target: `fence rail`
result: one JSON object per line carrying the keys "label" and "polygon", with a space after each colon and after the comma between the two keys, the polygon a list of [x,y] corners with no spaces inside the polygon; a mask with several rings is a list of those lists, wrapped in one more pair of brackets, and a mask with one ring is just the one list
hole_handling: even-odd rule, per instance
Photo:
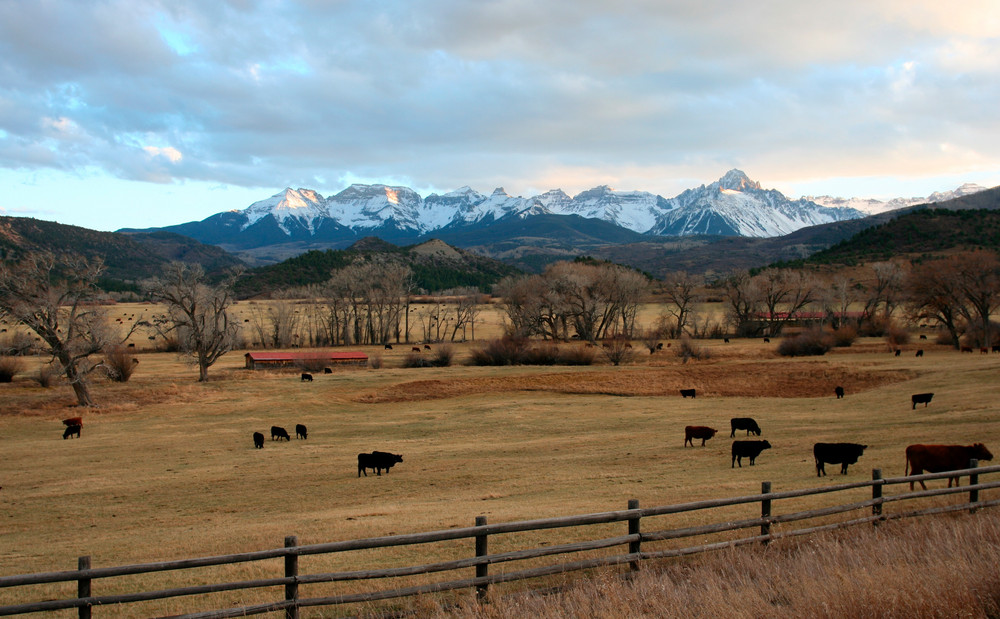
{"label": "fence rail", "polygon": [[[283,611],[287,618],[296,618],[300,608],[368,602],[459,589],[474,589],[481,598],[492,585],[580,570],[625,564],[637,571],[642,561],[683,556],[724,548],[810,534],[833,529],[900,518],[978,509],[1000,505],[1000,499],[987,501],[980,498],[980,491],[1000,488],[1000,480],[980,483],[979,477],[1000,472],[1000,465],[980,468],[974,459],[968,469],[884,479],[879,469],[873,470],[871,480],[772,493],[770,482],[763,482],[761,494],[643,508],[633,499],[624,510],[523,521],[489,524],[485,517],[477,517],[475,526],[439,531],[379,537],[299,546],[295,536],[287,537],[283,548],[180,560],[100,568],[91,567],[90,557],[80,557],[76,570],[6,576],[0,578],[0,593],[8,588],[76,581],[77,597],[0,606],[0,615],[12,615],[77,608],[80,618],[90,618],[93,608],[220,592],[284,587],[284,599],[260,604],[179,615],[189,619],[217,619]],[[299,574],[298,557],[460,540],[474,539],[474,556],[448,561],[399,567],[306,574]],[[93,595],[93,580],[259,561],[283,558],[283,575],[269,578],[206,584],[114,595]],[[562,528],[612,524],[627,522],[626,534],[489,554],[489,536]],[[323,597],[300,597],[300,586],[328,583],[417,576],[474,568],[474,577]],[[759,517],[680,528],[642,531],[642,525],[654,517],[756,503],[761,505]],[[871,488],[871,499],[776,515],[771,512],[775,501],[860,489]],[[628,548],[626,552],[491,574],[488,566],[619,547]],[[643,544],[759,528],[759,534],[679,548],[646,550]],[[968,493],[967,502],[888,513],[882,512],[885,504],[958,494]],[[884,496],[884,487],[968,475],[970,485],[914,491]],[[775,532],[773,526],[848,513],[867,509],[871,515]]]}

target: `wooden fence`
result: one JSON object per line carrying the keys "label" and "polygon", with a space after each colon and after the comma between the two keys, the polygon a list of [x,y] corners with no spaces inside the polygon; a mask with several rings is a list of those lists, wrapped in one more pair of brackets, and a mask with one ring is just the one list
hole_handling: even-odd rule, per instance
{"label": "wooden fence", "polygon": [[[1000,500],[981,500],[979,491],[1000,487],[1000,480],[981,483],[978,477],[1000,472],[1000,466],[979,467],[974,459],[966,470],[883,479],[879,469],[875,469],[870,480],[773,493],[770,482],[763,482],[760,494],[644,508],[632,499],[625,510],[490,525],[485,517],[477,517],[473,527],[299,546],[295,536],[287,537],[283,548],[236,554],[104,568],[91,568],[90,557],[80,557],[76,570],[0,577],[0,594],[7,588],[76,581],[77,597],[0,606],[0,616],[77,608],[80,618],[89,618],[95,607],[116,615],[115,605],[211,593],[266,588],[283,588],[283,598],[273,602],[180,615],[185,618],[215,619],[283,611],[288,618],[298,617],[298,609],[376,601],[460,589],[475,589],[479,596],[485,595],[491,585],[541,577],[578,570],[628,564],[630,570],[638,570],[642,561],[682,556],[739,545],[757,543],[866,523],[876,524],[889,519],[985,508],[1000,505]],[[473,557],[422,565],[353,571],[300,574],[298,557],[422,544],[462,539],[475,540]],[[261,561],[284,558],[284,573],[271,578],[199,585],[115,595],[94,595],[92,581],[132,575]],[[623,522],[628,525],[621,535],[491,554],[489,550],[489,536],[570,527],[585,527]],[[474,576],[360,593],[321,597],[301,597],[299,587],[313,584],[403,577],[474,568]],[[683,528],[644,530],[654,517],[740,505],[760,504],[760,516]],[[870,487],[871,499],[776,515],[773,508],[777,501],[829,493],[837,493]],[[616,552],[500,573],[490,573],[490,565],[617,548]],[[970,475],[970,486],[883,494],[884,487],[949,477]],[[968,501],[904,511],[883,511],[886,504],[967,492]],[[679,548],[650,548],[657,542],[750,529],[751,535]],[[774,526],[860,511],[864,515],[776,532]]]}

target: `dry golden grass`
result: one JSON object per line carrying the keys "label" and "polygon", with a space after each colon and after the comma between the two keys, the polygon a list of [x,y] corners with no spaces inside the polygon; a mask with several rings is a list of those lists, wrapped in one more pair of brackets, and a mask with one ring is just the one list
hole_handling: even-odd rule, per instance
{"label": "dry golden grass", "polygon": [[[80,411],[66,385],[46,390],[20,375],[0,388],[0,540],[0,575],[74,568],[78,555],[92,555],[95,567],[280,547],[285,535],[296,534],[302,544],[469,526],[479,514],[498,522],[620,509],[633,497],[646,506],[756,493],[765,479],[781,490],[843,481],[840,475],[816,479],[810,448],[817,441],[853,441],[871,446],[845,479],[867,479],[873,467],[901,476],[905,445],[918,442],[968,443],[978,439],[997,450],[1000,426],[996,381],[1000,356],[963,355],[927,344],[925,358],[891,357],[877,340],[860,340],[856,347],[817,359],[783,360],[761,341],[735,340],[730,345],[710,341],[711,360],[683,364],[667,350],[627,366],[400,369],[404,350],[384,351],[384,370],[339,370],[304,384],[293,371],[251,372],[242,369],[242,355],[231,353],[210,370],[211,383],[197,384],[197,371],[170,354],[143,354],[129,383],[100,382],[93,390],[100,409]],[[469,544],[453,543],[303,560],[303,570],[337,570],[416,563],[468,556]],[[737,416],[756,417],[773,446],[753,467],[730,469],[728,419]],[[376,449],[402,453],[405,460],[387,475],[356,478],[356,454]],[[250,434],[280,424],[291,431],[297,422],[309,426],[309,440],[252,447]],[[565,541],[575,532],[551,531],[491,542],[491,551]],[[238,566],[199,573],[198,578],[225,580],[279,573],[276,562],[270,567]],[[682,448],[684,425],[711,425],[721,432],[704,447]],[[61,440],[61,418],[84,415],[83,438]],[[189,576],[136,577],[151,589],[190,583]],[[211,605],[273,599],[275,592],[214,597]],[[196,609],[197,602],[180,600],[149,607],[147,614]],[[910,393],[935,391],[931,407],[910,410]],[[673,517],[663,527],[704,522],[706,514]],[[21,601],[20,594],[0,589],[0,604]],[[847,388],[847,399],[835,400],[831,392],[837,383]],[[677,390],[697,387],[697,399],[680,399]],[[753,506],[718,516],[751,517]],[[812,507],[822,498],[797,501],[795,509]],[[457,345],[457,359],[467,358],[469,345]],[[382,347],[361,347],[370,354]]]}

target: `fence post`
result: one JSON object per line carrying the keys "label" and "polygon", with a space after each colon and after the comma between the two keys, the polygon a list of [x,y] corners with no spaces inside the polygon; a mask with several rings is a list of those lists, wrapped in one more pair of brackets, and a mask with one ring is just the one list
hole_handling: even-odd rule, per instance
{"label": "fence post", "polygon": [[[477,558],[488,555],[488,537],[486,533],[475,536],[475,553]],[[489,567],[487,563],[476,564],[476,578],[488,577],[489,571]],[[482,584],[476,586],[477,599],[482,600],[486,598],[488,591],[488,584]],[[479,527],[486,526],[488,521],[486,516],[477,516],[475,520],[475,526]]]}
{"label": "fence post", "polygon": [[[285,585],[285,600],[294,602],[291,606],[285,609],[285,615],[286,619],[298,619],[299,615],[297,602],[298,596],[298,585],[297,581],[298,571],[298,555],[294,553],[289,553],[284,556],[285,577],[296,579],[292,582]],[[284,544],[285,548],[293,548],[297,546],[297,536],[285,536]]]}
{"label": "fence post", "polygon": [[[969,501],[971,505],[969,510],[970,514],[975,513],[976,509],[975,504],[979,502],[979,493],[978,489],[971,489],[969,495]],[[978,473],[974,473],[970,474],[970,485],[974,486],[978,484],[979,477]],[[969,468],[978,468],[978,459],[972,458],[969,463]]]}
{"label": "fence post", "polygon": [[872,515],[879,517],[873,523],[876,527],[881,520],[883,503],[882,496],[883,489],[882,478],[882,469],[872,469],[872,498],[874,502],[872,506]]}
{"label": "fence post", "polygon": [[[633,518],[628,518],[628,535],[640,535],[640,516],[637,515]],[[629,554],[637,554],[641,552],[641,540],[637,539],[629,543]],[[629,510],[636,510],[640,508],[639,500],[635,499],[629,499],[627,506]],[[630,562],[630,569],[633,573],[639,570],[640,561],[636,560]]]}
{"label": "fence post", "polygon": [[[78,581],[78,598],[87,598],[91,597],[91,578],[80,578]],[[89,570],[91,567],[91,556],[82,556],[78,558],[78,570]],[[79,619],[91,619],[91,606],[88,604],[78,607],[78,613]]]}
{"label": "fence post", "polygon": [[[771,499],[764,497],[761,502],[761,515],[762,519],[769,519],[771,515]],[[761,536],[770,536],[771,530],[771,525],[769,521],[761,523]],[[771,482],[766,481],[761,484],[761,494],[768,495],[771,493]],[[769,538],[762,541],[765,545],[769,542]]]}

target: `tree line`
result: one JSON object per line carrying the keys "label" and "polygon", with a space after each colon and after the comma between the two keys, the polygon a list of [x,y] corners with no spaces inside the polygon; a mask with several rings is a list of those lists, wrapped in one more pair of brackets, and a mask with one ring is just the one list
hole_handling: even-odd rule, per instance
{"label": "tree line", "polygon": [[[560,340],[640,339],[654,345],[657,338],[691,336],[778,336],[790,322],[812,321],[836,328],[853,325],[867,335],[881,335],[899,318],[939,326],[952,345],[992,346],[1000,335],[990,318],[1000,307],[1000,261],[994,252],[981,250],[910,262],[880,261],[856,270],[825,275],[802,270],[773,268],[754,273],[736,270],[712,281],[684,272],[669,273],[661,282],[623,266],[587,261],[554,263],[537,275],[508,276],[494,286],[507,335]],[[106,364],[93,358],[121,346],[140,328],[175,342],[178,351],[195,361],[200,382],[208,379],[208,369],[227,352],[246,344],[265,347],[367,345],[395,342],[475,340],[475,324],[483,308],[484,296],[473,287],[427,295],[415,303],[413,271],[407,266],[369,261],[334,270],[326,283],[290,290],[273,302],[251,306],[249,319],[240,324],[232,310],[237,270],[221,281],[209,281],[201,267],[174,262],[140,287],[147,299],[161,304],[165,311],[133,320],[130,326],[117,328],[106,312],[106,296],[97,286],[105,268],[99,259],[39,252],[0,263],[0,319],[28,327],[72,388],[80,405],[93,405],[88,376]],[[637,323],[639,307],[652,294],[662,297],[662,312],[651,325]],[[722,301],[724,319],[715,325],[699,311],[709,301]]]}

